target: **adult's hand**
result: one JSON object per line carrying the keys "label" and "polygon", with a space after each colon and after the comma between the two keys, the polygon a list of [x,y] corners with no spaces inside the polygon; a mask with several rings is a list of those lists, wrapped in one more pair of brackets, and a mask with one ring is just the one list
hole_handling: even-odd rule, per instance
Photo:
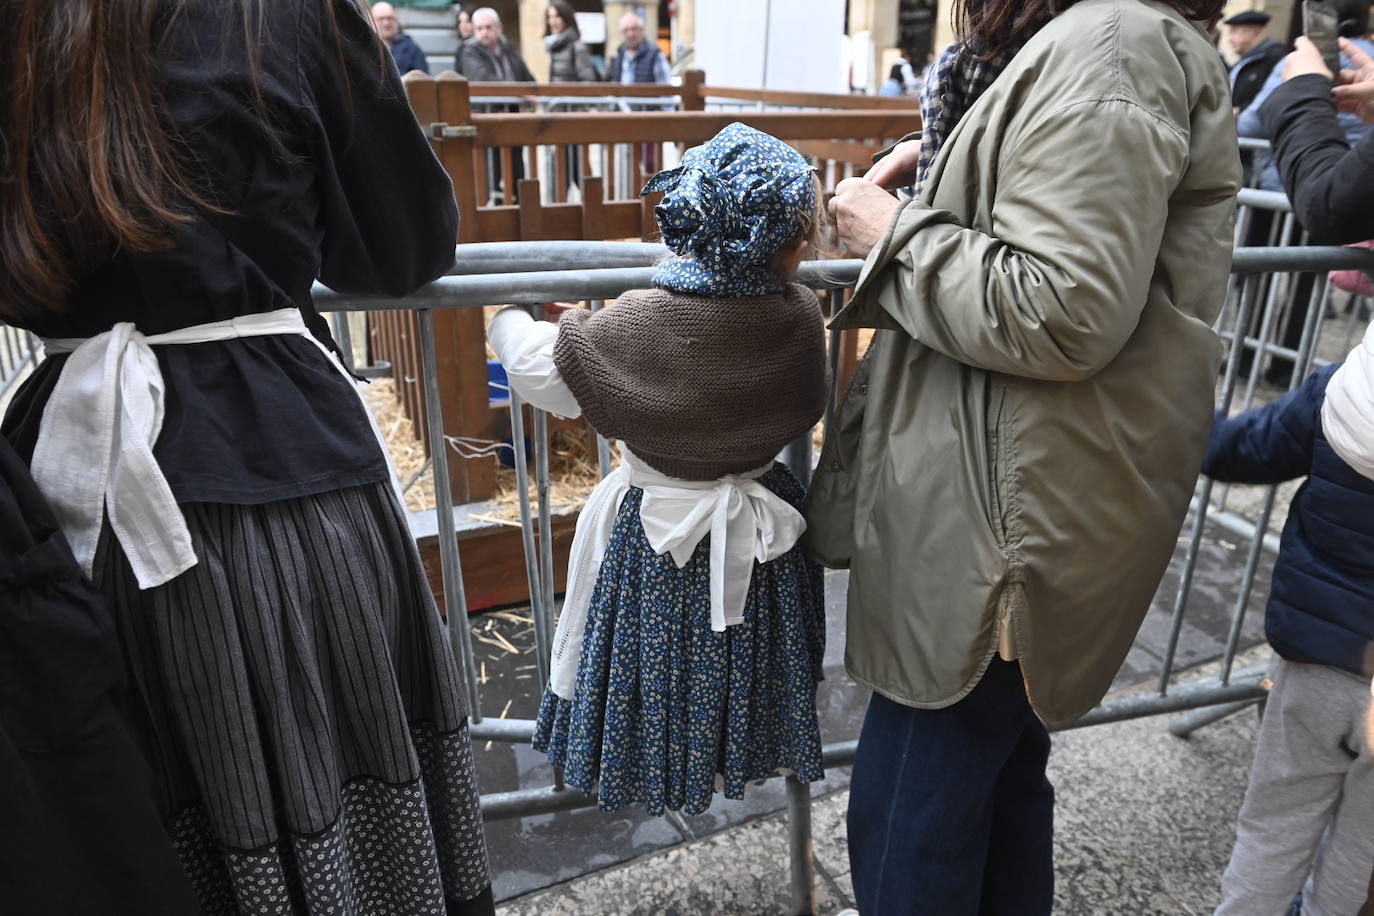
{"label": "adult's hand", "polygon": [[864,177],[868,181],[888,190],[909,186],[915,181],[920,149],[920,139],[913,139],[897,143],[889,153],[870,168]]}
{"label": "adult's hand", "polygon": [[1355,70],[1343,70],[1340,77],[1342,85],[1333,88],[1333,94],[1338,110],[1354,113],[1367,123],[1374,124],[1374,61],[1357,44],[1341,38],[1340,45],[1342,50],[1355,66]]}
{"label": "adult's hand", "polygon": [[866,178],[849,178],[839,183],[829,204],[829,210],[835,220],[840,241],[852,256],[863,258],[882,240],[898,202],[890,193]]}
{"label": "adult's hand", "polygon": [[1286,57],[1282,76],[1285,81],[1301,75],[1314,74],[1321,74],[1328,80],[1333,80],[1334,76],[1326,65],[1319,50],[1306,36],[1299,36],[1295,42],[1295,50]]}

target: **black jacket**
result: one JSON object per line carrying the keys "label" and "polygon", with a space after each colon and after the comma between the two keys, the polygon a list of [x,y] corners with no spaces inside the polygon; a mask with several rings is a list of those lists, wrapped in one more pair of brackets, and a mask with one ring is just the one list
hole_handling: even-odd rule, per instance
{"label": "black jacket", "polygon": [[1298,221],[1307,230],[1315,244],[1346,244],[1374,238],[1374,131],[1368,131],[1353,149],[1337,119],[1329,83],[1320,75],[1310,74],[1292,78],[1276,88],[1260,108],[1260,118],[1273,145],[1278,168]]}
{"label": "black jacket", "polygon": [[49,509],[19,458],[0,437],[0,910],[12,916],[67,913],[106,916],[136,912],[153,916],[191,916],[201,911],[160,819],[153,793],[154,775],[118,708],[123,691],[123,659],[113,616],[81,572]]}
{"label": "black jacket", "polygon": [[1306,476],[1291,504],[1274,570],[1265,620],[1267,638],[1279,655],[1290,661],[1328,665],[1366,677],[1374,675],[1374,482],[1352,469],[1334,451],[1322,432],[1320,414],[1327,384],[1338,365],[1321,370],[1279,401],[1228,420],[1216,422],[1203,464],[1203,472],[1220,481],[1268,485]]}
{"label": "black jacket", "polygon": [[1264,85],[1274,66],[1290,51],[1287,47],[1272,39],[1267,39],[1236,63],[1232,70],[1233,78],[1233,87],[1232,91],[1233,107],[1243,110],[1250,106]]}
{"label": "black jacket", "polygon": [[429,74],[429,69],[427,59],[423,51],[415,41],[406,35],[398,35],[389,47],[391,54],[397,65],[398,71],[403,75],[409,72],[417,70]]}
{"label": "black jacket", "polygon": [[503,74],[503,67],[497,55],[479,42],[476,38],[469,38],[461,47],[460,67],[463,75],[473,82],[501,82],[512,78],[516,81],[527,82],[534,82],[535,78],[518,51],[503,36],[500,40],[501,53],[512,70],[510,75]]}

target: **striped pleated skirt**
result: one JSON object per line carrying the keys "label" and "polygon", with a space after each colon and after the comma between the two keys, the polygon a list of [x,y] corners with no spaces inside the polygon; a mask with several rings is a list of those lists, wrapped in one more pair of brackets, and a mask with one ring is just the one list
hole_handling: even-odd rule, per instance
{"label": "striped pleated skirt", "polygon": [[96,560],[95,581],[115,610],[135,694],[128,699],[157,769],[162,810],[175,845],[207,914],[445,914],[492,913],[490,880],[459,671],[397,498],[388,484],[380,483],[258,505],[187,504],[183,507],[199,563],[164,586],[142,591],[108,529]]}

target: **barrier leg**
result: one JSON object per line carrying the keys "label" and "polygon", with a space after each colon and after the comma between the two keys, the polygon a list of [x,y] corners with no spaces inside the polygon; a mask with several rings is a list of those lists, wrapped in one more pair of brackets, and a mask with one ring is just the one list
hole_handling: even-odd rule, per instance
{"label": "barrier leg", "polygon": [[790,865],[790,895],[788,912],[794,916],[813,916],[816,912],[814,855],[811,824],[811,801],[809,784],[803,782],[794,775],[789,775],[786,779]]}

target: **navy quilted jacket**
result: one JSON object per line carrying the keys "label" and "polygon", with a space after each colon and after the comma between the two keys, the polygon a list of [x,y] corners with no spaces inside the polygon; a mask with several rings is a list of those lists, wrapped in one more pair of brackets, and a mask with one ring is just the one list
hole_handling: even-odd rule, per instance
{"label": "navy quilted jacket", "polygon": [[1374,482],[1349,467],[1337,456],[1321,431],[1320,412],[1326,386],[1337,365],[1312,374],[1300,387],[1273,404],[1215,424],[1202,471],[1219,481],[1268,485],[1304,476],[1308,477],[1292,501],[1274,571],[1266,618],[1266,634],[1275,651],[1290,661],[1325,664],[1368,677],[1374,676]]}

